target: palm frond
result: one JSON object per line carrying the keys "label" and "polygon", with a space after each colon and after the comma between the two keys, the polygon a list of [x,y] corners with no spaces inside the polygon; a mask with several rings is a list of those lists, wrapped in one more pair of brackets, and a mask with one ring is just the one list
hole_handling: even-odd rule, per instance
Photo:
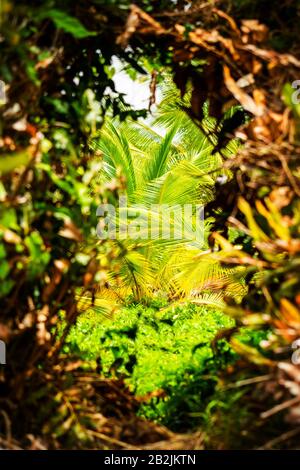
{"label": "palm frond", "polygon": [[111,300],[104,298],[99,295],[93,297],[90,295],[87,294],[83,295],[77,295],[77,308],[80,313],[85,313],[92,310],[101,315],[107,318],[111,318],[117,309],[118,307],[117,303],[111,299]]}
{"label": "palm frond", "polygon": [[208,293],[203,293],[197,296],[196,297],[196,298],[193,297],[189,300],[193,303],[197,305],[205,305],[219,309],[223,309],[225,307],[225,303],[223,299],[224,295],[222,292],[206,292]]}
{"label": "palm frond", "polygon": [[163,139],[161,143],[155,151],[151,159],[144,169],[144,178],[146,182],[148,182],[160,177],[164,174],[166,168],[167,162],[172,144],[173,139],[177,131],[179,125],[179,121],[166,135]]}
{"label": "palm frond", "polygon": [[136,188],[136,177],[134,164],[128,141],[125,134],[114,126],[113,122],[108,121],[101,131],[99,138],[95,139],[91,144],[93,148],[101,151],[103,155],[103,159],[106,165],[104,168],[108,173],[113,174],[113,168],[120,168],[123,174],[126,178],[127,190],[130,195]]}

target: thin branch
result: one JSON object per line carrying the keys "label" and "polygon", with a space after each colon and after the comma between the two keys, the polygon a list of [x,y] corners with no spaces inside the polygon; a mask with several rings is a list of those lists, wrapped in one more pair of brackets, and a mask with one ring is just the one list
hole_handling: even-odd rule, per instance
{"label": "thin branch", "polygon": [[97,431],[89,430],[88,428],[87,432],[91,435],[109,443],[117,445],[120,447],[124,448],[127,450],[140,450],[140,448],[129,444],[118,440],[114,438],[110,437],[105,434],[101,433]]}
{"label": "thin branch", "polygon": [[282,434],[276,438],[273,439],[269,441],[261,447],[260,447],[256,450],[263,450],[270,449],[276,445],[285,441],[299,434],[300,432],[300,426],[299,428],[293,429]]}
{"label": "thin branch", "polygon": [[267,411],[261,413],[260,417],[263,419],[265,419],[275,414],[300,402],[300,397],[298,396],[295,397],[280,404],[275,406]]}

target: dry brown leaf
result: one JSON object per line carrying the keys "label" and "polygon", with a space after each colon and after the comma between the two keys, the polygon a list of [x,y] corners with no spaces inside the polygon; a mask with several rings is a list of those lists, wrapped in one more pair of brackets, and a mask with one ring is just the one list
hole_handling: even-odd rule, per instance
{"label": "dry brown leaf", "polygon": [[282,317],[291,325],[293,326],[300,327],[300,313],[299,309],[292,304],[288,299],[284,298],[280,299],[280,309]]}
{"label": "dry brown leaf", "polygon": [[279,369],[287,373],[287,375],[298,383],[300,383],[300,367],[296,365],[286,362],[278,362],[278,366],[277,364],[278,369]]}
{"label": "dry brown leaf", "polygon": [[268,35],[268,29],[266,25],[259,23],[259,21],[255,19],[248,19],[246,20],[242,20],[242,24],[241,29],[244,34],[243,37],[243,42],[248,43],[251,41],[249,40],[256,42],[262,42],[266,40]]}
{"label": "dry brown leaf", "polygon": [[83,240],[83,237],[81,232],[77,226],[69,219],[70,220],[65,220],[64,227],[58,232],[60,236],[70,239],[80,242],[84,241]]}
{"label": "dry brown leaf", "polygon": [[127,20],[125,30],[117,39],[116,42],[118,44],[124,48],[127,46],[131,37],[135,32],[139,24],[139,16],[137,11],[133,8],[132,8]]}
{"label": "dry brown leaf", "polygon": [[300,69],[300,61],[290,54],[280,54],[272,50],[268,50],[259,48],[253,44],[247,44],[239,46],[238,47],[246,51],[250,52],[257,57],[264,60],[274,64],[278,66],[278,64],[283,66],[292,65]]}
{"label": "dry brown leaf", "polygon": [[22,243],[22,239],[13,231],[9,229],[5,228],[3,232],[3,237],[4,241],[10,244],[17,244]]}
{"label": "dry brown leaf", "polygon": [[[135,5],[131,5],[131,10],[126,23],[125,30],[122,34],[118,36],[116,42],[123,47],[127,46],[133,34],[138,30],[140,34],[147,34],[152,33],[159,34],[163,34],[167,31],[161,26],[161,24],[155,20],[149,15],[137,6]],[[143,21],[147,26],[142,26]]]}
{"label": "dry brown leaf", "polygon": [[66,259],[58,259],[60,260],[55,260],[54,263],[55,267],[61,272],[65,273],[68,269],[70,265],[70,261]]}
{"label": "dry brown leaf", "polygon": [[242,105],[244,109],[248,111],[255,116],[262,116],[264,113],[264,107],[256,104],[253,98],[247,94],[240,88],[232,77],[230,71],[229,67],[227,65],[223,65],[224,79],[227,88],[233,95],[238,102]]}
{"label": "dry brown leaf", "polygon": [[213,8],[212,11],[218,15],[218,16],[223,18],[227,21],[234,32],[239,36],[240,36],[240,31],[236,23],[233,18],[223,11],[216,8]]}

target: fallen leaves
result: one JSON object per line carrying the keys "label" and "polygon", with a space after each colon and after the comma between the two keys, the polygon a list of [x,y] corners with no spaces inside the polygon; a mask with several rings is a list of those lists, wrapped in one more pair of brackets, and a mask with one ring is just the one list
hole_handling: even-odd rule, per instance
{"label": "fallen leaves", "polygon": [[137,30],[142,34],[147,34],[152,33],[160,35],[165,33],[167,31],[157,21],[144,11],[136,5],[131,5],[130,13],[127,19],[124,32],[118,36],[116,43],[125,48],[127,46],[133,34],[137,32]]}
{"label": "fallen leaves", "polygon": [[[150,36],[158,39],[162,34],[166,37],[166,42],[173,51],[173,57],[175,74],[174,79],[183,96],[188,80],[192,82],[192,97],[190,115],[198,124],[203,118],[203,106],[205,102],[209,102],[210,114],[220,120],[225,110],[234,104],[239,104],[255,118],[245,129],[246,137],[263,142],[272,142],[282,134],[281,128],[283,117],[281,113],[277,113],[271,108],[274,100],[273,86],[267,87],[266,80],[274,81],[274,77],[279,76],[285,67],[290,67],[290,76],[300,67],[300,61],[291,54],[277,52],[266,47],[269,34],[268,28],[256,19],[245,19],[238,24],[229,14],[208,4],[204,4],[201,8],[203,15],[210,18],[211,28],[197,27],[187,32],[186,25],[180,22],[183,12],[177,14],[177,21],[167,27],[136,6],[132,5],[125,29],[118,39],[118,44],[125,48],[131,40],[139,36]],[[185,64],[193,59],[200,59],[204,64],[198,71]],[[267,70],[269,76],[263,78],[262,70]],[[237,128],[242,125],[237,122]]]}
{"label": "fallen leaves", "polygon": [[261,116],[264,114],[265,110],[264,106],[260,103],[261,104],[256,104],[255,100],[249,95],[242,90],[237,84],[231,76],[229,67],[226,65],[223,66],[224,79],[226,86],[231,93],[234,97],[243,107],[247,111],[248,111],[255,116]]}

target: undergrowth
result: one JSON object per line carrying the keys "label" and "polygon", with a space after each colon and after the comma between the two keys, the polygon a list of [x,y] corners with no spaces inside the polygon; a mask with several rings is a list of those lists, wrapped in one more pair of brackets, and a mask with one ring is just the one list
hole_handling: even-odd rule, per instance
{"label": "undergrowth", "polygon": [[77,353],[84,359],[90,361],[102,375],[109,377],[122,377],[130,389],[140,400],[141,404],[139,414],[145,417],[167,425],[172,429],[182,431],[198,425],[205,415],[205,410],[215,390],[219,375],[223,369],[236,360],[237,356],[225,340],[220,340],[216,352],[212,345],[213,338],[221,329],[233,326],[233,320],[220,311],[206,306],[196,306],[192,304],[186,306],[168,307],[161,301],[157,301],[148,306],[133,304],[125,307],[111,320],[104,320],[95,312],[91,311],[80,316],[76,325],[70,333],[64,351]]}

